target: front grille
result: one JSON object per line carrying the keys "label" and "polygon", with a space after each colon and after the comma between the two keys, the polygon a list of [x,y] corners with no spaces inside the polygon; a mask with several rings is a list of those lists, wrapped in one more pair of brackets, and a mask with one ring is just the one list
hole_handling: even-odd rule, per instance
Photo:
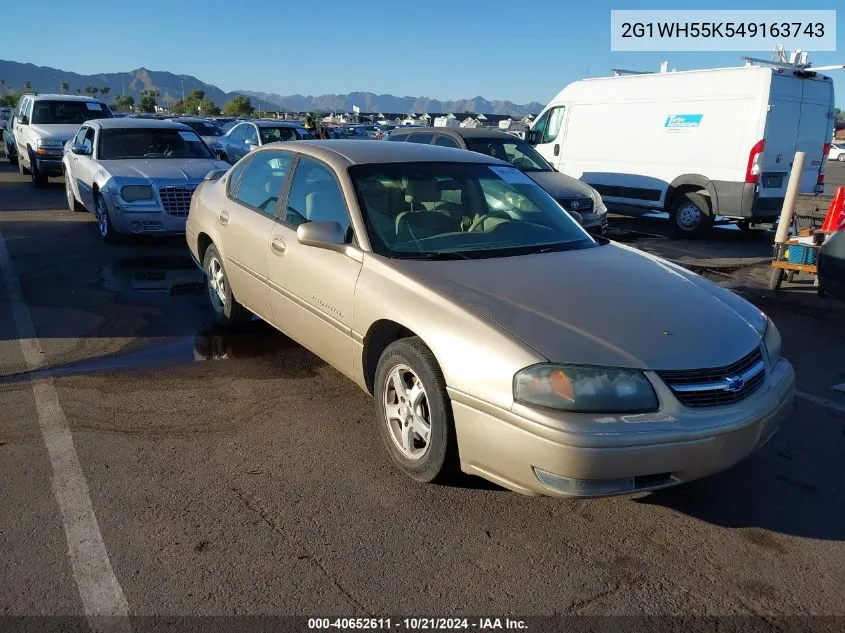
{"label": "front grille", "polygon": [[166,186],[159,188],[159,195],[162,206],[165,212],[171,216],[182,217],[187,217],[194,189],[180,186]]}
{"label": "front grille", "polygon": [[574,211],[580,213],[591,213],[593,209],[593,201],[589,198],[562,198],[557,200],[561,206],[568,211]]}
{"label": "front grille", "polygon": [[[735,403],[747,397],[759,388],[765,380],[765,369],[761,349],[758,347],[740,360],[727,366],[707,369],[659,371],[657,373],[672,390],[681,403],[689,407],[704,407],[724,405]],[[741,387],[735,390],[726,389],[728,380],[744,377]]]}

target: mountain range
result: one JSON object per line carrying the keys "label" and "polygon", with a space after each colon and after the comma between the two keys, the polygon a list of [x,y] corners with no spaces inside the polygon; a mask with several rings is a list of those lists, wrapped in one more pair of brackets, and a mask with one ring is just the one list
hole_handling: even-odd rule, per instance
{"label": "mountain range", "polygon": [[164,71],[157,71],[141,68],[122,73],[106,73],[83,75],[55,68],[11,61],[0,60],[0,90],[24,90],[24,82],[30,82],[30,89],[40,92],[61,92],[61,81],[70,84],[69,94],[84,93],[85,86],[108,87],[111,97],[124,94],[133,96],[137,103],[141,90],[156,89],[160,92],[159,102],[165,106],[197,89],[205,91],[205,96],[221,106],[238,94],[249,96],[254,106],[262,110],[313,111],[336,112],[351,112],[355,105],[363,112],[406,113],[466,112],[520,116],[539,113],[543,106],[537,102],[521,105],[506,101],[491,101],[479,96],[469,99],[450,101],[441,101],[423,97],[398,97],[388,94],[379,95],[368,92],[353,92],[348,94],[302,95],[286,95],[245,90],[226,92],[191,75],[178,75]]}

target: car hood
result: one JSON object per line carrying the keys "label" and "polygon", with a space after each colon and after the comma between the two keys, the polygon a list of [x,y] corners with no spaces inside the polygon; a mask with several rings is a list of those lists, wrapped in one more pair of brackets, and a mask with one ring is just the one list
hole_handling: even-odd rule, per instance
{"label": "car hood", "polygon": [[64,143],[73,138],[80,129],[81,124],[32,124],[31,129],[38,137],[44,139],[59,140]]}
{"label": "car hood", "polygon": [[587,185],[579,180],[558,172],[530,172],[524,172],[540,186],[557,199],[563,198],[582,197],[591,198],[591,188]]}
{"label": "car hood", "polygon": [[456,261],[391,260],[395,267],[422,280],[491,321],[550,361],[661,370],[721,367],[734,362],[760,344],[767,318],[759,310],[733,293],[665,261],[614,243],[589,249],[536,255]]}
{"label": "car hood", "polygon": [[211,171],[219,169],[227,169],[229,165],[218,160],[212,159],[162,159],[153,159],[109,160],[100,161],[100,165],[113,177],[130,179],[161,180],[182,180],[188,182],[195,182],[201,180]]}

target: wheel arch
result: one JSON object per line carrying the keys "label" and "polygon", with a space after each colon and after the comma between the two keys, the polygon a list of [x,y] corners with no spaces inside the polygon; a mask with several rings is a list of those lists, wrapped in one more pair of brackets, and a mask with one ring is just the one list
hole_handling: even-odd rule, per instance
{"label": "wheel arch", "polygon": [[368,393],[374,394],[375,375],[380,357],[386,348],[395,341],[405,338],[418,336],[418,334],[408,327],[390,319],[379,319],[371,324],[363,340],[362,358],[361,358],[364,381]]}
{"label": "wheel arch", "polygon": [[674,179],[668,186],[664,202],[664,211],[669,212],[675,200],[679,194],[684,193],[700,192],[706,194],[710,200],[711,212],[712,215],[718,215],[719,208],[717,191],[711,180],[703,175],[697,174],[683,174]]}
{"label": "wheel arch", "polygon": [[204,261],[205,254],[207,250],[214,242],[210,235],[204,231],[200,231],[197,237],[197,256],[200,263]]}

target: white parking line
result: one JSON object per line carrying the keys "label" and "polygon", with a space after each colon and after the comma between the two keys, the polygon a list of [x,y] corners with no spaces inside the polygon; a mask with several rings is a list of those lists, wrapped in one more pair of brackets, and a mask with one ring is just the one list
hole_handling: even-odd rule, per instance
{"label": "white parking line", "polygon": [[834,410],[845,415],[845,404],[838,403],[803,391],[796,391],[796,397],[804,399],[820,406]]}
{"label": "white parking line", "polygon": [[[61,407],[52,378],[33,379],[32,386],[40,428],[53,471],[53,490],[61,512],[69,550],[70,561],[83,607],[91,628],[95,631],[131,631],[128,615],[128,603],[111,565],[88,492],[88,486],[77,455],[66,417]],[[0,265],[18,335],[19,344],[25,360],[31,369],[47,367],[47,360],[36,334],[33,322],[3,237],[0,232]]]}

